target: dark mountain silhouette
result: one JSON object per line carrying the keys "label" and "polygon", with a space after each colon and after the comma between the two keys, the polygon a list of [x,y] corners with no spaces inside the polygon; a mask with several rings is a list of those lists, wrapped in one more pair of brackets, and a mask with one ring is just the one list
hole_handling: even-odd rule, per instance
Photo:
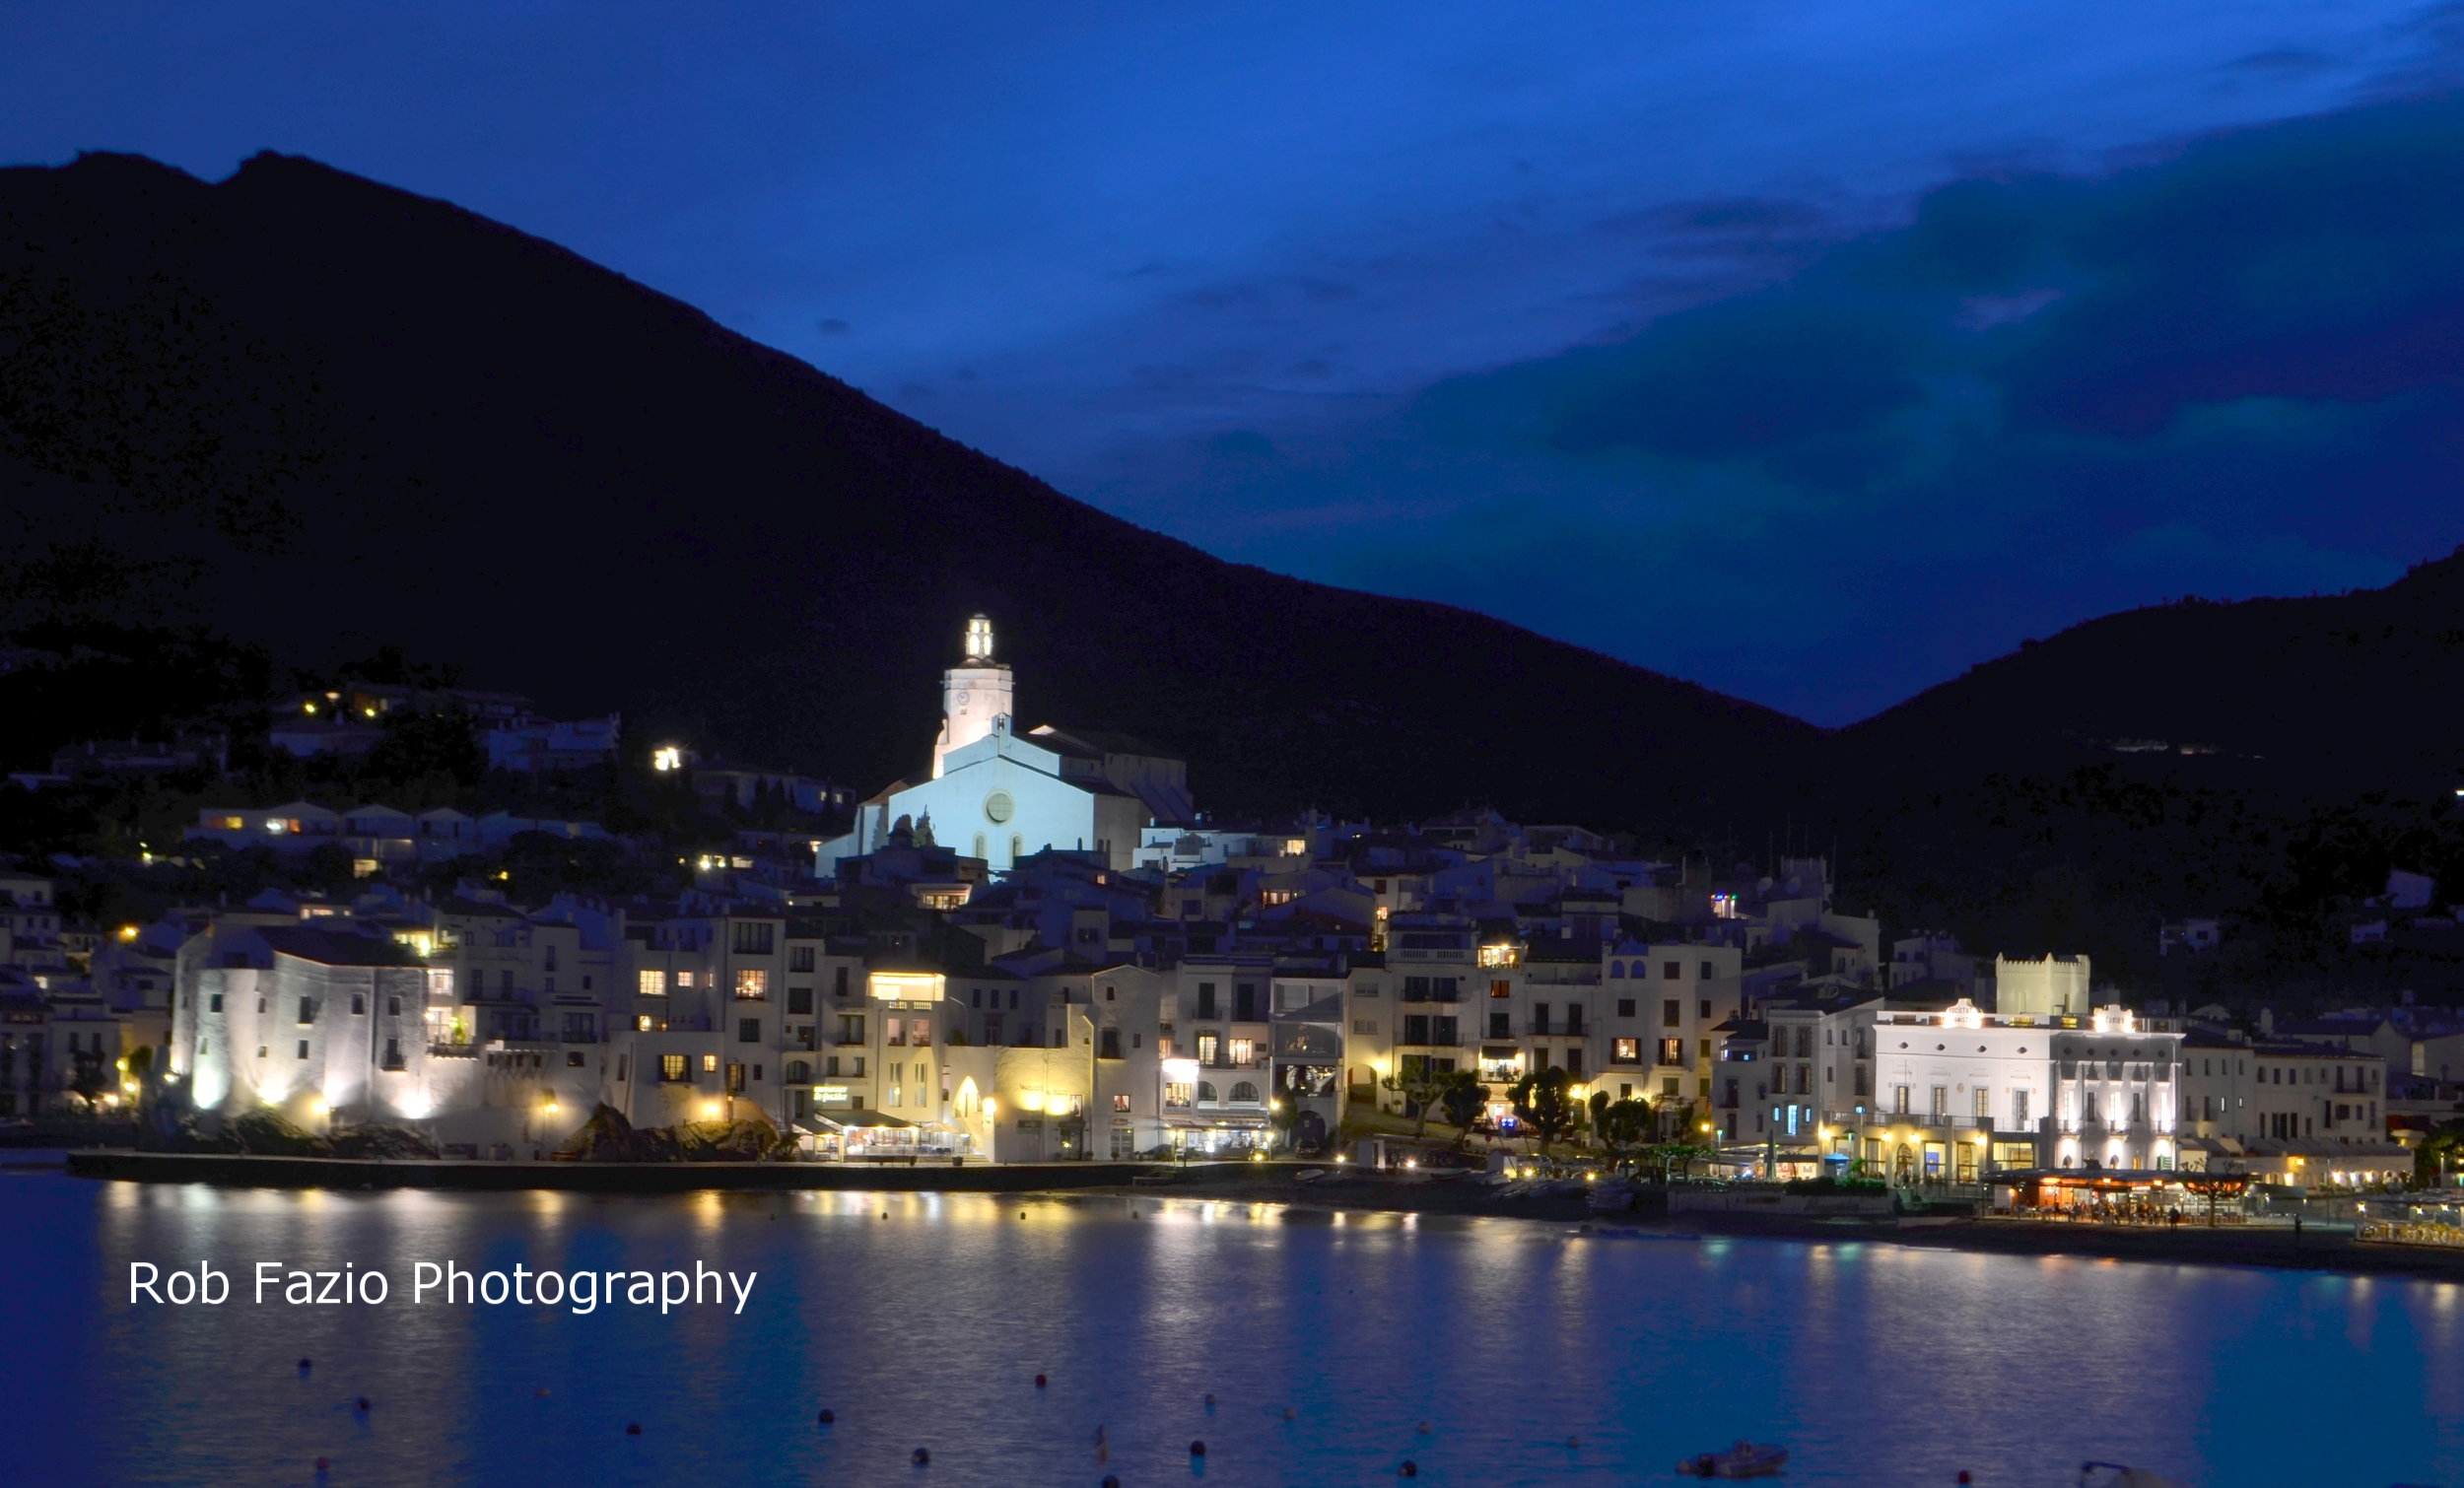
{"label": "dark mountain silhouette", "polygon": [[1929,778],[2066,767],[2089,761],[2167,762],[2189,778],[2223,782],[2251,781],[2314,797],[2374,790],[2437,791],[2464,784],[2464,552],[2419,566],[2393,585],[2330,596],[2220,602],[2193,599],[2097,618],[1989,662],[1836,734],[1824,747],[1837,772],[1859,775],[1889,761]]}
{"label": "dark mountain silhouette", "polygon": [[1236,811],[1312,803],[1340,810],[1414,814],[1481,798],[1530,820],[1714,821],[1739,798],[1801,778],[1819,731],[1795,719],[1455,608],[1349,593],[1229,564],[1083,506],[644,287],[503,225],[300,159],[263,154],[217,185],[136,157],[92,155],[64,168],[0,169],[0,499],[17,542],[0,555],[0,627],[39,621],[205,625],[299,664],[327,664],[389,643],[568,712],[621,709],[636,742],[673,731],[741,759],[823,772],[866,787],[915,768],[938,717],[934,682],[970,611],[995,615],[1019,676],[1022,718],[1131,732],[1188,755],[1200,801]]}

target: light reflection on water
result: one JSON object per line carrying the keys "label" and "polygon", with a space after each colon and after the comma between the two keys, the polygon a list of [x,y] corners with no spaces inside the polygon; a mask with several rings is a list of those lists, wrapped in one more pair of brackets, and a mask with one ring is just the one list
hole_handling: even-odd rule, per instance
{"label": "light reflection on water", "polygon": [[[2442,1482],[2464,1477],[2464,1350],[2453,1284],[1829,1244],[1600,1240],[1525,1222],[1297,1211],[1220,1202],[891,1194],[332,1193],[104,1184],[20,1171],[0,1175],[0,1333],[14,1357],[7,1468],[27,1481],[308,1484],[315,1456],[333,1458],[332,1488],[436,1482],[1056,1484],[1326,1484],[1391,1481],[1406,1455],[1429,1485],[1668,1482],[1674,1458],[1746,1435],[1792,1447],[1791,1482],[1876,1484],[2069,1484],[2084,1457],[2142,1462],[2190,1484]],[[747,1269],[762,1273],[747,1312],[409,1306],[411,1263],[451,1258],[470,1268]],[[394,1281],[384,1308],[250,1306],[248,1268],[260,1258],[304,1269],[378,1266]],[[210,1261],[233,1276],[234,1302],[216,1310],[125,1306],[127,1260]],[[1201,1475],[1186,1449],[1208,1442]]]}

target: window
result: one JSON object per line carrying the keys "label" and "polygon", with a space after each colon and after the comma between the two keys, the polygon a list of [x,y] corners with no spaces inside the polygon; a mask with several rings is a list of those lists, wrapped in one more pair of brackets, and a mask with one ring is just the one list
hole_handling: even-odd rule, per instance
{"label": "window", "polygon": [[1680,980],[1682,976],[1680,962],[1671,961],[1664,964],[1663,972],[1664,980],[1676,981]]}
{"label": "window", "polygon": [[1231,1088],[1229,1100],[1233,1104],[1259,1104],[1262,1100],[1260,1089],[1255,1083],[1248,1081],[1235,1082]]}
{"label": "window", "polygon": [[584,1056],[581,1050],[569,1050],[566,1056],[566,1063],[568,1067],[575,1068],[584,1067]]}
{"label": "window", "polygon": [[400,1017],[401,1009],[399,995],[387,997],[387,1016]]}
{"label": "window", "polygon": [[1681,1005],[1678,999],[1665,999],[1663,1005],[1662,1023],[1664,1028],[1677,1028],[1681,1022]]}
{"label": "window", "polygon": [[808,986],[791,986],[788,990],[787,1012],[792,1016],[802,1016],[811,1015],[813,1008],[813,989]]}
{"label": "window", "polygon": [[1579,1078],[1583,1075],[1584,1051],[1581,1046],[1571,1046],[1565,1051],[1565,1059],[1564,1068],[1570,1076]]}
{"label": "window", "polygon": [[815,948],[809,945],[790,946],[788,953],[788,971],[798,973],[810,973],[815,970],[816,956]]}
{"label": "window", "polygon": [[702,1057],[702,1070],[706,1073],[717,1073],[719,1063],[718,1056],[714,1053],[705,1053]]}
{"label": "window", "polygon": [[1938,1121],[1949,1115],[1949,1087],[1938,1085],[1930,1087],[1930,1098],[1929,1115]]}
{"label": "window", "polygon": [[1113,1108],[1116,1113],[1128,1114],[1131,1109],[1130,1097],[1125,1093],[1117,1093],[1113,1098]]}
{"label": "window", "polygon": [[1989,1118],[1991,1114],[1990,1092],[1987,1088],[1981,1085],[1973,1091],[1973,1115],[1980,1119]]}
{"label": "window", "polygon": [[388,1038],[385,1042],[381,1067],[387,1070],[401,1070],[406,1066],[398,1038]]}
{"label": "window", "polygon": [[1500,1011],[1491,1013],[1488,1018],[1488,1037],[1492,1039],[1504,1039],[1511,1038],[1511,1013]]}
{"label": "window", "polygon": [[312,999],[303,996],[299,1001],[297,1022],[303,1026],[311,1025],[314,1020],[315,1005]]}
{"label": "window", "polygon": [[766,998],[768,986],[767,969],[744,968],[737,971],[734,992],[735,998],[747,1000],[758,1000]]}
{"label": "window", "polygon": [[731,921],[732,935],[731,949],[736,953],[767,955],[773,952],[777,925],[772,921]]}
{"label": "window", "polygon": [[660,1081],[665,1082],[681,1082],[687,1079],[687,1056],[680,1053],[671,1053],[660,1056]]}
{"label": "window", "polygon": [[1258,989],[1255,983],[1238,983],[1235,988],[1233,1021],[1257,1021],[1259,1017],[1257,993]]}
{"label": "window", "polygon": [[1199,1081],[1197,1087],[1197,1100],[1201,1105],[1216,1105],[1220,1103],[1216,1087],[1211,1082]]}
{"label": "window", "polygon": [[1215,984],[1208,982],[1199,982],[1198,989],[1198,1008],[1196,1016],[1200,1019],[1212,1019],[1218,1016]]}
{"label": "window", "polygon": [[365,1014],[365,1003],[363,994],[353,993],[351,1001],[351,1011],[354,1016],[360,1016]]}
{"label": "window", "polygon": [[223,994],[218,992],[209,995],[209,1011],[218,1013],[223,1011]]}
{"label": "window", "polygon": [[892,1047],[904,1047],[906,1041],[905,1034],[905,1020],[894,1017],[884,1019],[885,1045]]}
{"label": "window", "polygon": [[1351,1026],[1353,1034],[1361,1036],[1375,1036],[1378,1032],[1378,1022],[1373,1019],[1354,1019]]}
{"label": "window", "polygon": [[1228,1054],[1229,1062],[1234,1065],[1248,1065],[1256,1060],[1256,1041],[1244,1038],[1233,1038],[1228,1041]]}
{"label": "window", "polygon": [[1616,1001],[1616,1016],[1620,1018],[1632,1018],[1636,1016],[1636,1000],[1632,998],[1621,998]]}
{"label": "window", "polygon": [[1656,1060],[1659,1065],[1670,1066],[1680,1065],[1684,1063],[1682,1041],[1678,1039],[1663,1039],[1658,1042]]}
{"label": "window", "polygon": [[1434,1016],[1431,1021],[1431,1043],[1437,1046],[1455,1046],[1461,1042],[1458,1030],[1458,1019],[1454,1016]]}
{"label": "window", "polygon": [[1639,1040],[1631,1038],[1619,1038],[1611,1041],[1611,1062],[1621,1064],[1636,1064],[1640,1062]]}
{"label": "window", "polygon": [[306,1060],[308,1056],[308,1040],[299,1040],[297,1046],[297,1059]]}
{"label": "window", "polygon": [[1582,1003],[1576,1002],[1567,1004],[1566,1034],[1570,1037],[1582,1037],[1584,1033],[1584,1015],[1585,1009]]}
{"label": "window", "polygon": [[1892,1086],[1892,1109],[1895,1114],[1906,1115],[1910,1113],[1911,1087],[1904,1085]]}
{"label": "window", "polygon": [[[1122,1057],[1120,1031],[1116,1028],[1106,1028],[1099,1031],[1098,1058],[1117,1059]],[[1126,1101],[1128,1097],[1124,1096],[1119,1099]]]}
{"label": "window", "polygon": [[864,1017],[860,1015],[843,1015],[839,1019],[839,1034],[836,1042],[843,1045],[865,1043]]}
{"label": "window", "polygon": [[1163,1089],[1163,1104],[1166,1110],[1186,1110],[1191,1106],[1193,1098],[1193,1087],[1188,1083],[1166,1083]]}
{"label": "window", "polygon": [[1535,1002],[1532,1006],[1531,1032],[1538,1036],[1546,1036],[1550,1031],[1550,1004],[1543,1002]]}
{"label": "window", "polygon": [[932,1043],[932,1024],[930,1019],[918,1018],[909,1020],[909,1043],[916,1047],[928,1048]]}
{"label": "window", "polygon": [[726,1065],[725,1078],[725,1089],[729,1095],[740,1095],[744,1091],[746,1082],[746,1066],[739,1062],[731,1062]]}
{"label": "window", "polygon": [[1705,981],[1713,980],[1716,975],[1713,963],[1706,961],[1700,963],[1698,967],[1698,978]]}
{"label": "window", "polygon": [[754,1018],[747,1018],[738,1020],[738,1042],[752,1044],[761,1043],[761,1020]]}
{"label": "window", "polygon": [[1505,998],[1511,996],[1512,984],[1510,981],[1504,980],[1491,981],[1489,994],[1493,998]]}
{"label": "window", "polygon": [[1220,1036],[1212,1032],[1202,1032],[1198,1035],[1196,1043],[1198,1059],[1202,1064],[1214,1064],[1219,1063]]}
{"label": "window", "polygon": [[844,999],[849,993],[849,970],[845,966],[834,969],[833,995]]}
{"label": "window", "polygon": [[1412,1014],[1403,1017],[1403,1044],[1422,1046],[1429,1044],[1429,1016],[1424,1014]]}

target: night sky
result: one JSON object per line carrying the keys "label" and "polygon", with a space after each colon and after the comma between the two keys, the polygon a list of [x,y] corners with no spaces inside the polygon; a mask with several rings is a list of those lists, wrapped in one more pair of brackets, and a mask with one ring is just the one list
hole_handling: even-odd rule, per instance
{"label": "night sky", "polygon": [[20,0],[0,11],[0,162],[61,163],[82,149],[137,150],[219,179],[260,147],[302,154],[504,219],[668,292],[1104,508],[1233,558],[1317,579],[1457,602],[1828,723],[1851,720],[2065,623],[2172,596],[2301,593],[2382,583],[2464,537],[2464,6],[2297,0],[1951,6],[1882,0],[1574,4],[884,6],[127,4]]}

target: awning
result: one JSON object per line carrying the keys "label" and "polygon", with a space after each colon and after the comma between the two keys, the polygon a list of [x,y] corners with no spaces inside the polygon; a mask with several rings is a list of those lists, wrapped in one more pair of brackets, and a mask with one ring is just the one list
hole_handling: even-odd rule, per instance
{"label": "awning", "polygon": [[904,1128],[914,1126],[915,1122],[874,1111],[851,1109],[832,1114],[816,1111],[798,1119],[797,1124],[817,1123],[806,1128],[817,1132],[825,1129],[842,1132],[856,1129]]}

